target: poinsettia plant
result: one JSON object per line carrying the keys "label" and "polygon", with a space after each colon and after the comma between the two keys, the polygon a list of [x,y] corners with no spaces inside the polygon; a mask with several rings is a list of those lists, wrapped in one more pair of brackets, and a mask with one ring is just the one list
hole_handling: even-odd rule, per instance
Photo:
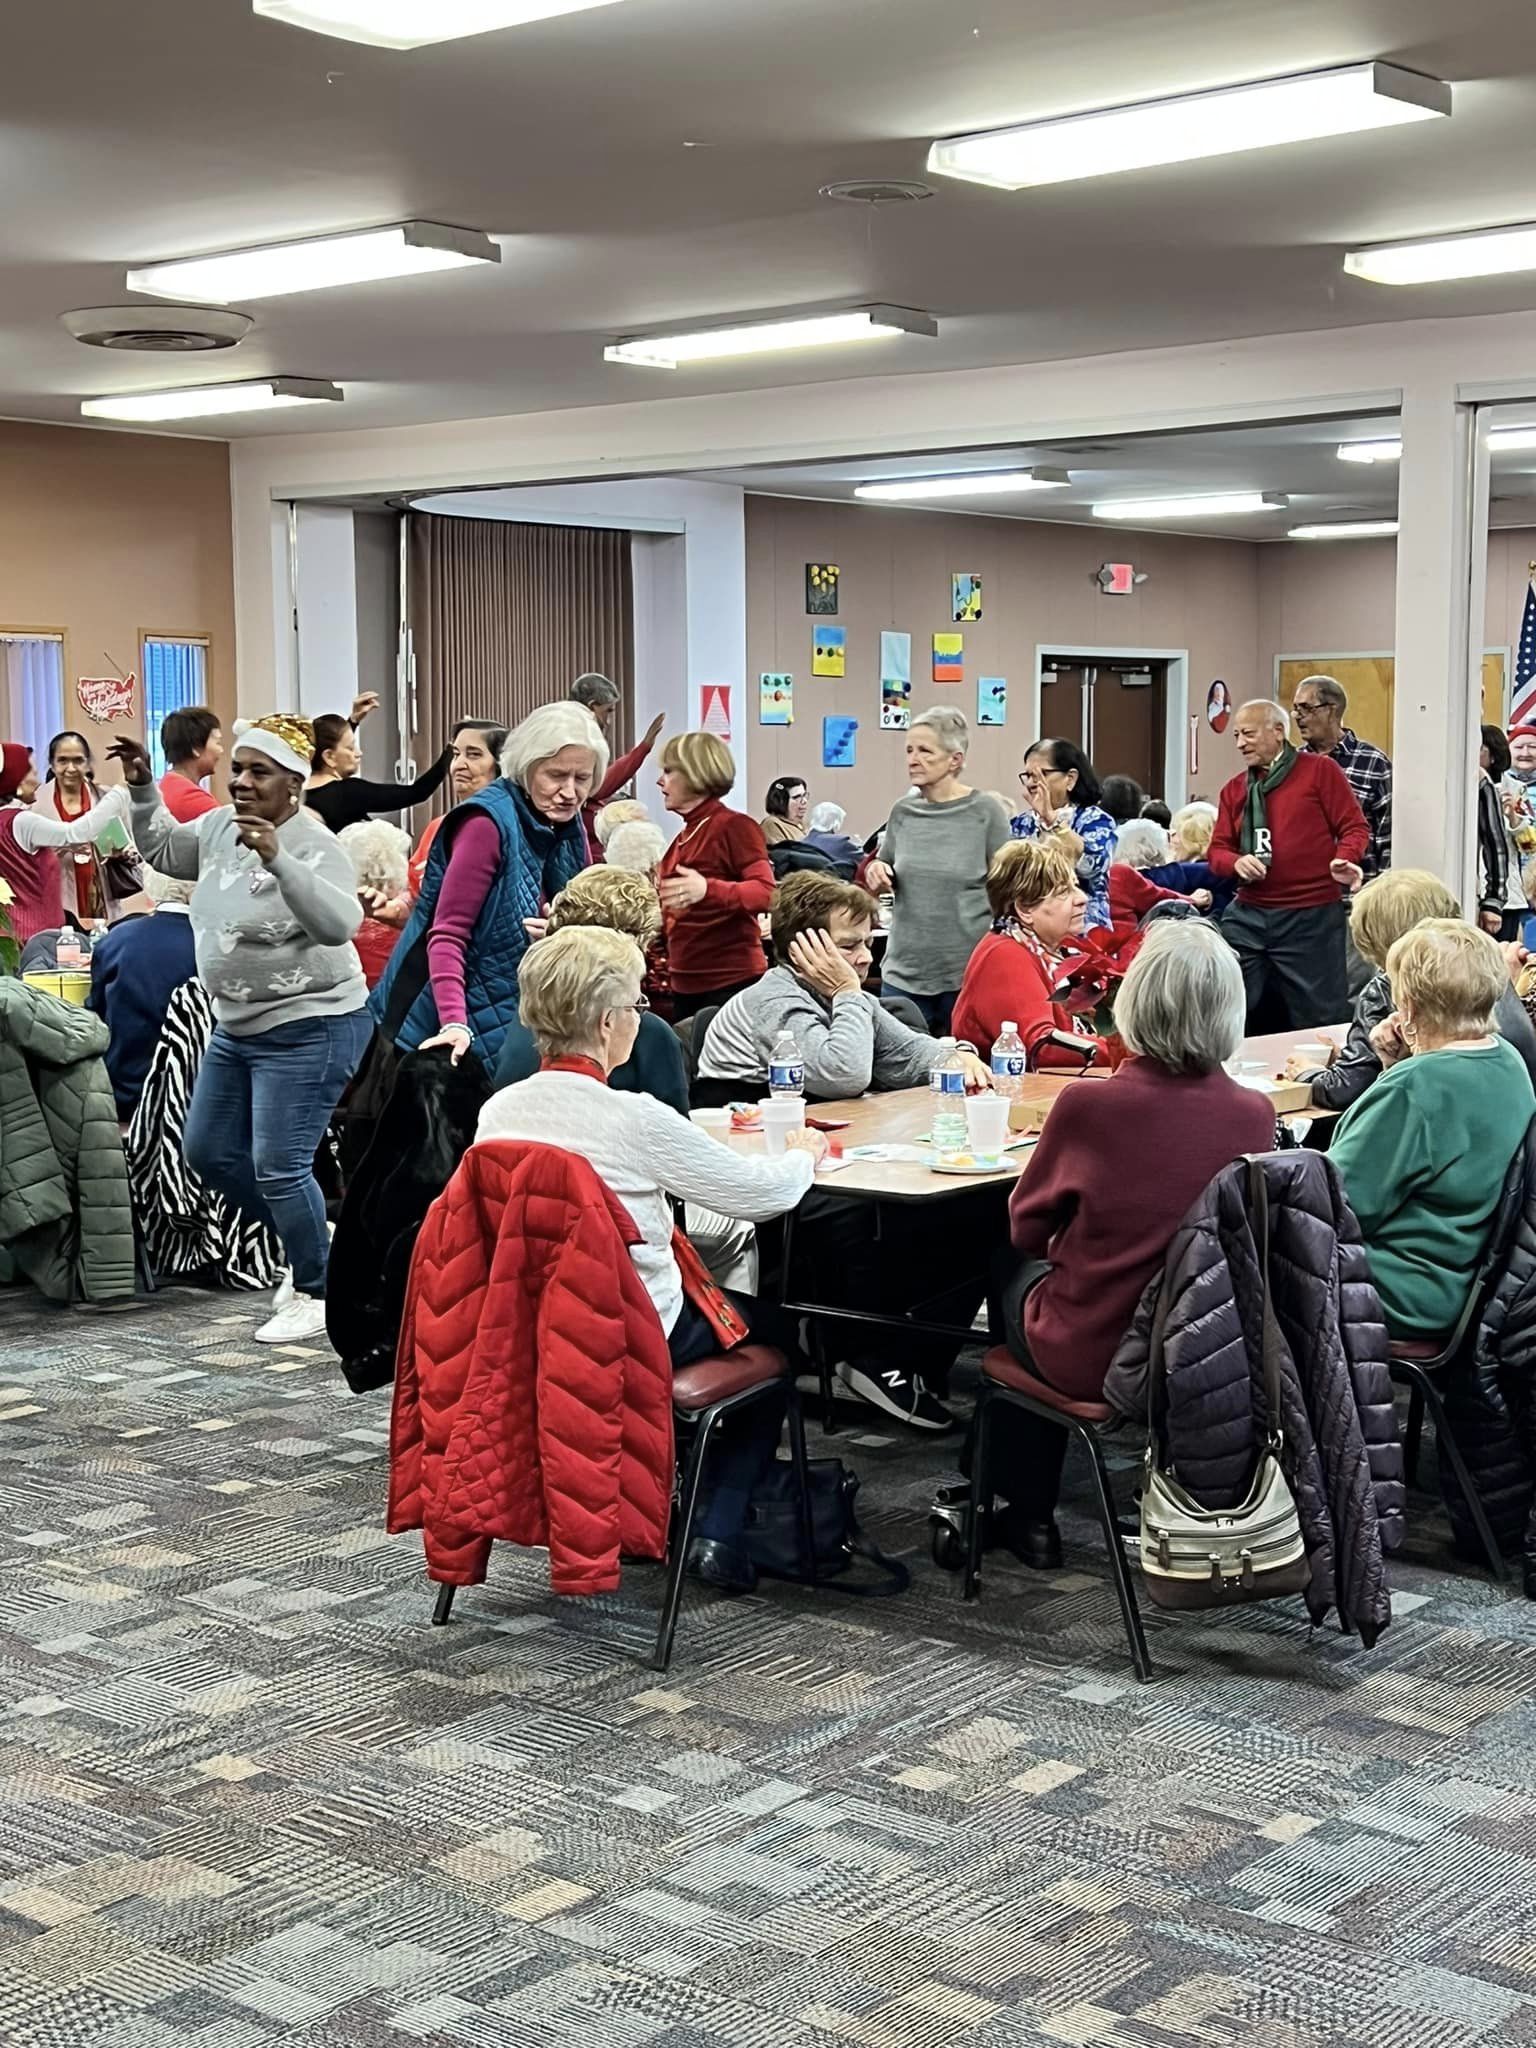
{"label": "poinsettia plant", "polygon": [[1145,934],[1135,929],[1119,930],[1096,928],[1066,940],[1062,948],[1062,965],[1052,997],[1071,1015],[1083,1017],[1106,1044],[1119,1045],[1114,1022],[1114,998]]}
{"label": "poinsettia plant", "polygon": [[0,877],[0,973],[14,974],[19,970],[20,950],[8,909],[15,899],[11,887],[4,879]]}

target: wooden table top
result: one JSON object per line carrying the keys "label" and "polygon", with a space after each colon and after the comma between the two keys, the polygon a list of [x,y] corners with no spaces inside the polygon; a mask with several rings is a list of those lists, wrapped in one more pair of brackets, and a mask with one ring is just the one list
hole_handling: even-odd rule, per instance
{"label": "wooden table top", "polygon": [[[943,1199],[985,1185],[1009,1186],[1027,1165],[1033,1148],[1027,1145],[1009,1154],[1001,1166],[990,1174],[954,1175],[935,1172],[927,1161],[855,1159],[836,1172],[818,1174],[815,1187],[853,1198],[905,1201]],[[844,1121],[848,1127],[837,1133],[847,1151],[866,1145],[914,1145],[929,1132],[932,1113],[929,1090],[920,1088],[807,1105],[812,1118]],[[1294,1114],[1307,1107],[1307,1089],[1277,1079],[1293,1046],[1327,1036],[1341,1041],[1345,1026],[1331,1026],[1246,1039],[1237,1058],[1265,1062],[1270,1077],[1266,1089],[1280,1114]],[[1030,1104],[1050,1104],[1067,1087],[1106,1086],[1110,1076],[1090,1073],[1080,1076],[1028,1075],[1021,1099]],[[735,1151],[761,1156],[764,1143],[761,1133],[733,1134],[728,1141]]]}

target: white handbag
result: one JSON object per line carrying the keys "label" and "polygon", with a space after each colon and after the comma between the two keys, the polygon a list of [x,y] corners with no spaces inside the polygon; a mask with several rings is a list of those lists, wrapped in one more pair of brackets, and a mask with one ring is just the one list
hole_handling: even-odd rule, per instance
{"label": "white handbag", "polygon": [[1140,1509],[1139,1548],[1146,1592],[1157,1606],[1173,1609],[1201,1609],[1292,1595],[1305,1589],[1311,1576],[1295,1501],[1283,1472],[1280,1385],[1281,1337],[1271,1298],[1268,1193],[1261,1159],[1249,1160],[1250,1203],[1263,1283],[1263,1371],[1268,1430],[1246,1498],[1234,1508],[1204,1508],[1158,1460],[1160,1434],[1158,1408],[1166,1371],[1163,1351],[1166,1293],[1154,1321],[1149,1360],[1150,1431]]}

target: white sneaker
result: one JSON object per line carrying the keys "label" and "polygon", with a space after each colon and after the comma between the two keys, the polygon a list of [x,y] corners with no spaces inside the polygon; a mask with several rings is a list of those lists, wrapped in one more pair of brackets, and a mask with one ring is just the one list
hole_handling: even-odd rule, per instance
{"label": "white sneaker", "polygon": [[294,1301],[295,1291],[293,1273],[291,1267],[281,1269],[280,1276],[272,1296],[272,1309],[275,1314],[287,1308]]}
{"label": "white sneaker", "polygon": [[326,1331],[326,1305],[325,1300],[296,1291],[287,1306],[274,1315],[255,1332],[255,1341],[268,1344],[301,1343],[319,1337],[324,1339]]}

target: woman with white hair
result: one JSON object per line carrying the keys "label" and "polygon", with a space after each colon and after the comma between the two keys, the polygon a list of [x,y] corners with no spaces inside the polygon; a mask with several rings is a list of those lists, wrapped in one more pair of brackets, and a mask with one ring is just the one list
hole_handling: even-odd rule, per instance
{"label": "woman with white hair", "polygon": [[810,813],[806,843],[826,855],[842,880],[854,880],[864,857],[862,844],[844,831],[847,814],[843,806],[833,802],[823,802],[814,806]]}
{"label": "woman with white hair", "polygon": [[[659,827],[643,812],[639,818],[626,818],[610,831],[605,850],[606,865],[617,871],[643,878],[656,888],[667,843]],[[644,991],[655,1015],[670,1025],[675,1015],[665,932],[659,919],[657,932],[645,943],[646,968]],[[620,806],[610,804],[602,817]]]}
{"label": "woman with white hair", "polygon": [[337,836],[352,861],[364,916],[355,941],[368,989],[376,987],[413,908],[409,888],[410,835],[402,828],[383,820],[367,819],[344,828]]}
{"label": "woman with white hair", "polygon": [[961,781],[970,738],[967,722],[960,712],[943,705],[915,717],[906,736],[906,767],[912,791],[893,806],[876,858],[867,867],[864,884],[877,896],[894,891],[895,904],[881,981],[885,994],[908,996],[934,1035],[947,1033],[969,959],[991,923],[986,880],[993,856],[1009,841],[1009,822],[991,798]]}
{"label": "woman with white hair", "polygon": [[1148,871],[1166,866],[1170,857],[1169,834],[1154,821],[1138,818],[1127,821],[1119,827],[1114,859],[1109,871],[1108,890],[1111,924],[1117,930],[1137,925],[1159,902],[1187,902],[1200,911],[1210,910],[1213,899],[1208,887],[1186,892],[1157,883]]}
{"label": "woman with white hair", "polygon": [[[1116,1003],[1116,1026],[1134,1057],[1101,1084],[1074,1086],[1059,1096],[1009,1206],[1013,1249],[1024,1259],[1041,1263],[1022,1305],[1022,1334],[1037,1376],[1076,1401],[1098,1401],[1115,1351],[1183,1216],[1213,1177],[1236,1157],[1273,1148],[1275,1125],[1268,1098],[1231,1080],[1223,1068],[1242,1040],[1245,1012],[1244,982],[1236,959],[1216,929],[1192,921],[1154,925],[1125,978]],[[1000,1537],[1027,1565],[1050,1569],[1061,1562],[1061,1543],[1054,1516],[1067,1433],[1010,1410],[1006,1440],[994,1415],[997,1490],[1010,1500]],[[1127,1142],[1155,1171],[1127,1171]]]}
{"label": "woman with white hair", "polygon": [[[676,1368],[722,1349],[690,1247],[677,1241],[672,1204],[677,1199],[751,1222],[765,1221],[794,1207],[807,1192],[827,1142],[817,1131],[790,1131],[783,1158],[738,1155],[651,1094],[614,1090],[609,1079],[634,1053],[644,1009],[641,951],[632,939],[614,930],[576,926],[543,939],[529,952],[523,970],[522,1015],[539,1049],[541,1070],[497,1092],[481,1111],[476,1143],[500,1139],[555,1146],[585,1159],[625,1208],[640,1235],[630,1254],[659,1318]],[[764,1429],[765,1402],[730,1420],[711,1495],[697,1523],[688,1563],[696,1576],[732,1590],[750,1590],[757,1575],[739,1543],[753,1487],[774,1456],[779,1419]],[[763,1342],[779,1338],[773,1306],[731,1297],[737,1316]]]}
{"label": "woman with white hair", "polygon": [[568,700],[541,706],[511,732],[501,755],[501,776],[456,804],[436,836],[415,909],[369,1003],[385,1039],[401,1053],[440,1045],[450,1047],[455,1064],[472,1048],[488,1071],[493,1071],[518,1000],[518,970],[529,941],[526,921],[540,919],[546,904],[588,863],[582,807],[608,765],[608,746],[594,720],[582,706]]}

